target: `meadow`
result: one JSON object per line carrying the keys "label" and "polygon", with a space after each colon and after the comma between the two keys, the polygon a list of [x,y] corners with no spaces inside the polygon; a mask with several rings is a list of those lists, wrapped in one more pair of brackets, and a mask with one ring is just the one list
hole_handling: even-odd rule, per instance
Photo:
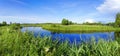
{"label": "meadow", "polygon": [[27,27],[31,26],[38,27],[42,27],[44,29],[49,30],[55,32],[69,33],[76,33],[89,32],[105,32],[116,31],[120,31],[120,28],[117,28],[112,26],[100,25],[84,25],[82,24],[78,25],[79,24],[68,25],[54,24],[50,23],[52,24],[49,23],[47,24],[22,24],[23,27],[25,27],[29,26]]}
{"label": "meadow", "polygon": [[120,46],[119,42],[115,40],[116,41],[105,41],[101,39],[96,43],[97,42],[93,39],[92,38],[90,42],[84,42],[79,44],[73,43],[74,44],[69,44],[69,42],[67,41],[60,43],[59,44],[59,40],[54,40],[54,41],[50,38],[52,37],[47,37],[41,38],[40,36],[36,37],[34,37],[32,33],[28,32],[26,32],[22,33],[19,29],[15,30],[11,29],[11,27],[9,26],[1,26],[0,29],[1,29],[0,32],[0,56],[120,56]]}

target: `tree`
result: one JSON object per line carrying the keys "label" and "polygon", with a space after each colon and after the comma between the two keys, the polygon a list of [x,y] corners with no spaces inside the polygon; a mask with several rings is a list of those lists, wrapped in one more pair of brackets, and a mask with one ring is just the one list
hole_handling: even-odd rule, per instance
{"label": "tree", "polygon": [[75,24],[73,22],[68,20],[64,18],[61,23],[63,25],[68,25]]}
{"label": "tree", "polygon": [[120,27],[120,13],[117,13],[116,17],[115,26],[116,27]]}
{"label": "tree", "polygon": [[70,25],[74,23],[72,21],[68,21],[69,26]]}
{"label": "tree", "polygon": [[1,26],[2,26],[1,22],[0,25]]}
{"label": "tree", "polygon": [[86,22],[82,24],[87,25],[104,25],[100,22],[96,22],[92,23]]}
{"label": "tree", "polygon": [[67,19],[63,19],[62,21],[62,25],[68,25],[68,20]]}
{"label": "tree", "polygon": [[110,23],[107,23],[104,25],[113,26],[116,24],[113,22],[108,22]]}
{"label": "tree", "polygon": [[4,20],[2,23],[3,26],[7,25],[7,24]]}

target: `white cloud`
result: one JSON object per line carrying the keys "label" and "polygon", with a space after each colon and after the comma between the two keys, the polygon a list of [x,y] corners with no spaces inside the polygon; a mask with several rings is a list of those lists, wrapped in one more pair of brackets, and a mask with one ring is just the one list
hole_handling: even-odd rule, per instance
{"label": "white cloud", "polygon": [[117,13],[115,12],[120,12],[120,0],[105,0],[103,4],[102,4],[96,8],[99,12],[105,13],[109,13],[113,12]]}
{"label": "white cloud", "polygon": [[41,17],[30,16],[32,17],[28,16],[0,16],[0,22],[5,21],[9,23],[11,22],[24,23],[43,23],[41,21],[43,20],[39,18]]}
{"label": "white cloud", "polygon": [[[15,23],[15,22],[18,23],[49,23],[54,22],[55,23],[59,23],[60,20],[59,19],[55,19],[51,16],[52,17],[48,16],[44,17],[38,16],[0,16],[0,23],[4,21],[6,21],[8,23],[12,22]],[[43,20],[46,19],[48,20]],[[49,18],[51,19],[48,19]]]}

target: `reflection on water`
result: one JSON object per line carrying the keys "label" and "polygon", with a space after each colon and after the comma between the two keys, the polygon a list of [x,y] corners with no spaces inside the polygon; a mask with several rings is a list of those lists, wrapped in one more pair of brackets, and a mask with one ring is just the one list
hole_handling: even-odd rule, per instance
{"label": "reflection on water", "polygon": [[32,31],[34,34],[34,36],[38,36],[38,35],[42,37],[47,36],[51,36],[53,40],[56,39],[60,39],[58,40],[63,41],[67,40],[71,43],[73,43],[75,40],[77,43],[82,42],[89,42],[93,37],[97,42],[99,39],[103,39],[107,41],[112,40],[114,40],[114,34],[116,38],[116,36],[118,36],[119,35],[120,37],[119,33],[118,35],[117,35],[115,31],[115,33],[113,32],[100,32],[86,33],[59,33],[51,32],[47,30],[43,29],[40,27],[24,27],[20,30],[23,32],[27,30],[28,31]]}

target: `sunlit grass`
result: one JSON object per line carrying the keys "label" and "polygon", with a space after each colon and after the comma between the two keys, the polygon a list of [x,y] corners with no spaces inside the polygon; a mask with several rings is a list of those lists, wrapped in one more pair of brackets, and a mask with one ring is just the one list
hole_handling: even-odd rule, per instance
{"label": "sunlit grass", "polygon": [[119,28],[115,28],[111,26],[95,25],[66,25],[68,26],[64,25],[57,25],[55,24],[54,26],[51,24],[47,25],[42,25],[41,27],[48,30],[55,32],[104,32],[108,31],[106,32],[113,31],[120,31],[120,29]]}
{"label": "sunlit grass", "polygon": [[60,43],[59,42],[58,40],[54,40],[54,41],[50,38],[52,37],[46,37],[42,38],[38,37],[35,37],[31,34],[26,32],[22,33],[18,30],[19,31],[6,30],[10,28],[9,27],[0,27],[1,31],[0,32],[1,32],[0,39],[0,56],[120,56],[119,50],[120,48],[120,43],[119,45],[117,41],[112,41],[110,42],[102,40],[99,40],[97,44],[94,40],[90,40],[92,41],[89,43],[83,43],[76,45],[78,44],[69,44],[68,41]]}
{"label": "sunlit grass", "polygon": [[55,32],[67,32],[68,33],[73,32],[77,33],[86,32],[103,32],[116,31],[120,31],[120,28],[116,28],[112,26],[100,25],[78,25],[76,24],[72,25],[68,25],[54,24],[23,24],[21,25],[26,27],[27,26],[32,26],[41,27],[47,30],[49,30]]}

